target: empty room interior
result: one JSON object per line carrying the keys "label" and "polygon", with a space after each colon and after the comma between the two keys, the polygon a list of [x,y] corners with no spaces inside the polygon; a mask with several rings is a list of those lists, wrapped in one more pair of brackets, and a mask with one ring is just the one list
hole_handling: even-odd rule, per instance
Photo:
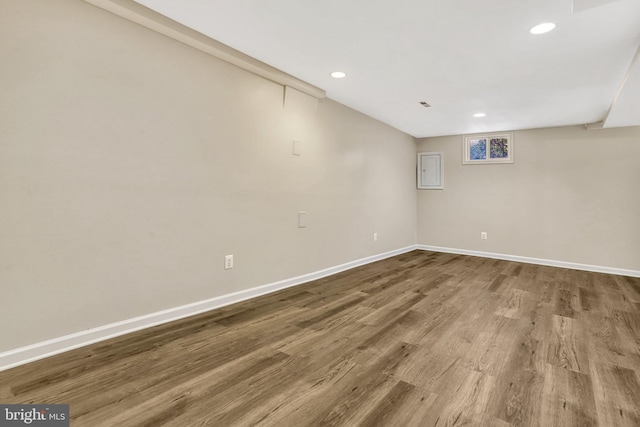
{"label": "empty room interior", "polygon": [[340,1],[0,0],[0,425],[27,425],[27,416],[55,415],[71,426],[640,426],[640,2],[636,0]]}

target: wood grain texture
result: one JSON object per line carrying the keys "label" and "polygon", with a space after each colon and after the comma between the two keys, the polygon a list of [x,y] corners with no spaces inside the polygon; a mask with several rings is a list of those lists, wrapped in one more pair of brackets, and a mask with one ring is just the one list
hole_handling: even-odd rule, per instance
{"label": "wood grain texture", "polygon": [[640,279],[450,254],[415,251],[282,291],[181,320],[105,341],[0,373],[0,402],[5,403],[70,403],[72,426],[249,426],[623,426],[640,426]]}

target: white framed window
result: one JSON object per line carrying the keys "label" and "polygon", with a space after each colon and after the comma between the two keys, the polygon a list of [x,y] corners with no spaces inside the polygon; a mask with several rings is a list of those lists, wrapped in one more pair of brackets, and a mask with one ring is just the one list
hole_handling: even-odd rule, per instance
{"label": "white framed window", "polygon": [[513,133],[509,133],[469,135],[463,137],[463,164],[511,163],[514,163],[514,144]]}

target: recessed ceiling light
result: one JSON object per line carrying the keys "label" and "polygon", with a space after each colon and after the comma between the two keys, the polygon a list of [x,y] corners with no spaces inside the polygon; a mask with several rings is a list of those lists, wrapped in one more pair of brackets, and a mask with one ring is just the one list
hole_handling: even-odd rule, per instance
{"label": "recessed ceiling light", "polygon": [[331,73],[331,77],[338,79],[340,79],[346,77],[346,73],[345,73],[341,71],[336,71]]}
{"label": "recessed ceiling light", "polygon": [[554,23],[542,23],[538,25],[537,25],[530,29],[530,33],[538,35],[539,34],[543,34],[553,30],[556,26]]}
{"label": "recessed ceiling light", "polygon": [[486,113],[475,113],[477,114],[473,114],[473,117],[479,118],[487,116],[486,115]]}

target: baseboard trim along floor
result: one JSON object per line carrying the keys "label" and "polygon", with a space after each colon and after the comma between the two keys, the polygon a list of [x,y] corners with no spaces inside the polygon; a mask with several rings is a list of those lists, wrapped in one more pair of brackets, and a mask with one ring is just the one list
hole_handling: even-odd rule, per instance
{"label": "baseboard trim along floor", "polygon": [[421,250],[474,256],[579,270],[635,277],[640,277],[640,271],[568,262],[461,249],[424,245],[413,245],[407,247],[364,258],[311,273],[233,293],[160,311],[60,337],[0,353],[0,371],[8,369],[81,347],[129,333],[180,319],[284,289],[302,284],[347,270],[417,249]]}
{"label": "baseboard trim along floor", "polygon": [[424,245],[416,245],[415,249],[437,252],[474,256],[511,261],[548,266],[587,271],[626,276],[635,277],[640,277],[640,271],[593,265],[569,262],[544,259],[529,257],[496,253],[471,250],[443,247]]}
{"label": "baseboard trim along floor", "polygon": [[5,370],[71,350],[111,338],[184,318],[291,287],[315,280],[357,267],[411,251],[416,249],[415,245],[367,257],[307,274],[217,297],[148,314],[48,340],[0,353],[0,371]]}

